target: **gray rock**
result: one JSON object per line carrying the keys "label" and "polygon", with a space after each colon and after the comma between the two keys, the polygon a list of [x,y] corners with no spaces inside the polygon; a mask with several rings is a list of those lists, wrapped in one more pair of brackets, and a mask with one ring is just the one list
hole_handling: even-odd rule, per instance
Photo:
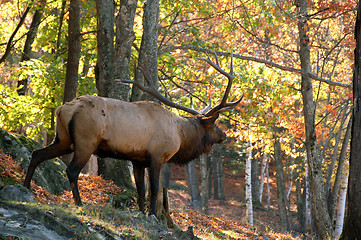
{"label": "gray rock", "polygon": [[1,200],[12,201],[27,202],[31,202],[36,203],[36,200],[34,196],[30,190],[21,185],[8,185],[1,189],[0,192],[0,198]]}
{"label": "gray rock", "polygon": [[[46,161],[40,164],[37,168],[32,179],[36,184],[45,188],[49,192],[53,194],[59,194],[65,190],[69,190],[70,189],[68,180],[65,172],[66,166],[60,159],[54,159],[52,160]],[[29,165],[32,152],[36,149],[43,148],[40,144],[30,139],[20,135],[16,134],[10,133],[0,128],[0,149],[2,152],[10,154],[14,161],[18,162],[21,167],[26,170]]]}

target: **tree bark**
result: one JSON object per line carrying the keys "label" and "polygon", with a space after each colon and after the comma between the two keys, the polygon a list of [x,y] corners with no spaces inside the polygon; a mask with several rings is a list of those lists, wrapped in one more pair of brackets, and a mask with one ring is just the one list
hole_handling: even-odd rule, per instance
{"label": "tree bark", "polygon": [[341,235],[343,227],[344,221],[345,212],[346,202],[347,191],[348,181],[348,169],[346,174],[345,172],[342,176],[342,185],[340,189],[339,194],[340,196],[338,201],[338,205],[335,224],[334,239],[339,239],[339,238]]}
{"label": "tree bark", "polygon": [[202,191],[201,195],[202,203],[202,212],[206,214],[208,214],[208,203],[209,187],[210,169],[208,166],[208,155],[206,154],[204,154],[200,156],[200,162],[201,182],[201,187]]}
{"label": "tree bark", "polygon": [[260,180],[259,195],[259,201],[262,205],[263,191],[264,187],[264,183],[266,172],[266,165],[268,164],[267,157],[268,154],[267,153],[263,153],[262,157],[261,166]]}
{"label": "tree bark", "polygon": [[111,87],[107,84],[114,81],[113,72],[114,48],[114,2],[111,0],[96,0],[97,16],[98,20],[97,25],[97,48],[98,52],[97,67],[98,71],[97,76],[97,80],[96,84],[99,96],[108,97],[109,92],[109,87]]}
{"label": "tree bark", "polygon": [[302,233],[305,233],[305,194],[302,194],[301,189],[302,189],[302,185],[300,180],[299,177],[296,181],[296,191],[297,199],[296,203],[297,207],[297,219],[299,223],[298,231]]}
{"label": "tree bark", "polygon": [[344,137],[340,154],[339,159],[339,161],[334,183],[331,194],[329,212],[330,210],[331,215],[331,219],[333,220],[335,219],[337,198],[338,198],[341,185],[342,179],[344,175],[344,168],[346,157],[348,147],[350,142],[351,132],[352,120],[350,120],[347,126],[346,133]]}
{"label": "tree bark", "polygon": [[[33,18],[28,32],[27,35],[24,47],[21,59],[21,62],[30,60],[31,59],[32,45],[36,37],[38,29],[38,27],[40,24],[42,16],[42,12],[46,2],[45,0],[41,0],[39,4],[41,5],[36,9],[36,10],[33,16]],[[17,91],[19,95],[24,95],[27,93],[28,79],[26,76],[25,78],[21,79],[19,79],[18,83],[18,87]]]}
{"label": "tree bark", "polygon": [[310,51],[310,47],[308,34],[309,28],[307,21],[309,16],[307,10],[308,5],[307,0],[298,0],[299,17],[298,24],[300,47],[299,53],[301,64],[301,69],[303,73],[301,79],[301,90],[303,101],[303,110],[306,133],[306,141],[305,143],[307,151],[307,156],[310,172],[310,189],[314,222],[319,235],[323,239],[329,239],[332,235],[332,226],[327,207],[326,195],[324,185],[322,167],[322,159],[319,159],[317,153],[317,142],[315,120],[315,103],[313,100],[313,92],[312,79],[306,74],[311,72]]}
{"label": "tree bark", "polygon": [[223,200],[225,200],[224,185],[223,165],[221,155],[221,145],[217,144],[215,144],[212,149],[211,155],[213,170],[212,168],[213,177],[214,195],[214,199]]}
{"label": "tree bark", "polygon": [[191,197],[192,201],[191,204],[193,207],[197,207],[201,206],[201,197],[199,187],[199,182],[197,173],[196,168],[195,160],[194,160],[185,165],[185,167],[186,177],[188,185],[189,193]]}
{"label": "tree bark", "polygon": [[[137,0],[125,0],[121,1],[118,13],[116,19],[116,35],[115,52],[113,66],[113,74],[115,78],[120,79],[129,79],[130,68],[131,62],[131,51],[132,45],[135,39],[135,34],[133,29],[135,13],[137,4]],[[112,87],[108,90],[110,91],[109,96],[113,98],[119,99],[125,101],[129,101],[130,97],[130,88],[129,84],[111,81]]]}
{"label": "tree bark", "polygon": [[288,224],[288,218],[286,204],[286,197],[283,166],[282,160],[282,156],[281,145],[277,135],[277,133],[275,133],[274,138],[274,156],[276,167],[277,195],[277,199],[279,212],[281,228],[283,231],[287,231],[289,227]]}
{"label": "tree bark", "polygon": [[252,176],[251,178],[252,182],[252,197],[253,205],[257,205],[260,206],[261,204],[259,201],[260,198],[259,193],[260,189],[259,170],[259,163],[258,158],[253,158],[251,164],[252,164],[251,168]]}
{"label": "tree bark", "polygon": [[252,143],[249,139],[248,146],[246,162],[245,176],[246,180],[245,179],[246,185],[246,208],[248,223],[249,225],[253,226],[253,214],[252,195],[252,184],[251,175],[252,177],[251,169],[252,163],[251,165],[252,157],[252,149],[251,151],[252,145]]}
{"label": "tree bark", "polygon": [[65,82],[63,98],[63,104],[72,100],[76,97],[78,81],[78,76],[79,62],[81,51],[81,45],[80,38],[81,40],[80,29],[80,0],[70,0],[69,11],[68,34],[68,56],[67,61]]}
{"label": "tree bark", "polygon": [[[144,5],[143,26],[143,33],[139,53],[138,62],[138,66],[146,69],[149,74],[149,80],[153,82],[158,87],[158,30],[159,8],[159,0],[147,0]],[[143,93],[140,89],[133,85],[131,96],[131,102],[138,101],[142,98]],[[137,68],[136,71],[136,81],[143,84],[148,85],[144,81],[144,77],[142,71]],[[149,96],[147,99],[151,99]]]}
{"label": "tree bark", "polygon": [[355,64],[354,64],[353,87],[353,102],[354,104],[352,120],[351,145],[350,162],[350,170],[347,197],[348,195],[348,202],[347,215],[343,235],[342,233],[341,239],[359,239],[361,235],[361,183],[360,179],[361,171],[361,121],[361,65],[360,61],[361,53],[361,5],[359,2],[357,12],[357,16],[355,30],[355,34],[356,46],[354,54]]}

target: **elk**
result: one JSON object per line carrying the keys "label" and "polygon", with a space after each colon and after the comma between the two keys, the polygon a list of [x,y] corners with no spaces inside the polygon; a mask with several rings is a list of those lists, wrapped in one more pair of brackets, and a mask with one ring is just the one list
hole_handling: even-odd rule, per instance
{"label": "elk", "polygon": [[209,152],[214,144],[223,142],[226,137],[225,133],[216,126],[215,122],[221,112],[229,110],[236,106],[242,99],[243,95],[239,100],[227,102],[233,80],[233,60],[231,60],[231,69],[229,73],[221,69],[216,55],[216,63],[210,60],[209,55],[208,58],[198,58],[207,62],[219,72],[228,78],[228,84],[221,102],[212,109],[210,104],[202,112],[175,103],[162,96],[151,83],[143,69],[141,69],[149,85],[146,87],[136,82],[129,80],[118,80],[124,82],[134,84],[147,93],[169,106],[181,109],[195,116],[192,117],[184,117],[176,115],[158,104],[150,101],[128,102],[95,96],[81,96],[57,108],[56,113],[56,136],[50,145],[42,149],[33,151],[23,186],[29,188],[31,179],[37,166],[47,160],[74,152],[74,156],[66,170],[73,195],[74,201],[77,206],[82,204],[79,194],[77,182],[79,174],[88,161],[92,154],[102,157],[130,160],[133,164],[134,174],[138,196],[139,209],[144,213],[145,191],[145,185],[144,180],[145,168],[149,168],[149,174],[151,189],[151,203],[150,208],[151,214],[156,214],[156,198],[158,193],[160,168],[165,163],[169,162],[179,164],[186,164],[204,153]]}

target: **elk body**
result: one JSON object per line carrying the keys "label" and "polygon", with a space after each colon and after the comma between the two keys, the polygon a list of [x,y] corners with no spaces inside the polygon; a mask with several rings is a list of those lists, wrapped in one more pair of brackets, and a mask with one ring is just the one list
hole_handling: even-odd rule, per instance
{"label": "elk body", "polygon": [[[139,209],[144,213],[145,191],[144,176],[145,168],[149,168],[149,174],[151,189],[151,213],[156,214],[156,198],[158,193],[160,169],[163,163],[170,162],[180,164],[186,164],[204,153],[209,152],[215,143],[221,143],[227,136],[218,128],[215,123],[220,111],[231,108],[239,103],[241,99],[235,102],[228,103],[224,101],[228,95],[232,79],[230,78],[225,95],[221,103],[206,114],[187,108],[196,117],[183,117],[176,115],[157,104],[152,102],[144,101],[131,103],[113,99],[94,96],[83,96],[61,106],[56,111],[57,118],[56,123],[56,135],[53,143],[42,149],[33,152],[24,183],[25,187],[29,188],[31,179],[37,166],[42,162],[62,155],[74,152],[74,156],[66,171],[76,205],[81,205],[77,182],[79,173],[89,160],[91,155],[95,154],[101,157],[108,157],[129,160],[133,163],[134,174],[138,195]],[[159,93],[141,86],[137,85],[147,92],[169,105]],[[213,65],[217,70],[221,70],[218,65]]]}

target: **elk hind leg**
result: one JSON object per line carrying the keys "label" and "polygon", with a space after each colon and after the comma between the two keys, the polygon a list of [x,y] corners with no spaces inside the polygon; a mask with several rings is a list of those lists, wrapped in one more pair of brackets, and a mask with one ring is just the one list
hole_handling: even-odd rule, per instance
{"label": "elk hind leg", "polygon": [[41,163],[47,160],[49,160],[72,152],[70,145],[70,142],[69,144],[65,143],[63,143],[59,140],[58,136],[56,136],[54,142],[52,143],[48,146],[42,149],[40,149],[33,151],[30,163],[28,167],[25,179],[23,185],[28,188],[30,187],[30,183],[33,175],[37,166]]}
{"label": "elk hind leg", "polygon": [[77,206],[81,206],[82,204],[79,192],[78,185],[78,178],[81,171],[86,164],[89,160],[91,153],[83,153],[83,154],[77,151],[76,150],[73,159],[70,163],[66,170],[67,175],[69,180],[71,189],[73,194],[74,201]]}

